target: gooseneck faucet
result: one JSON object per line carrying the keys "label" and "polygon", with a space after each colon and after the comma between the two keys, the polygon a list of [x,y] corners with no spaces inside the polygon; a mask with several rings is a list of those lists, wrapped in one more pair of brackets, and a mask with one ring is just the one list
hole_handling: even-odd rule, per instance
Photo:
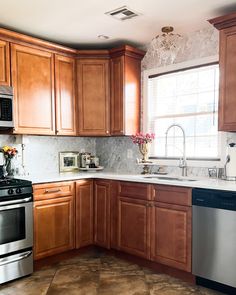
{"label": "gooseneck faucet", "polygon": [[186,139],[185,132],[182,126],[178,124],[171,124],[167,129],[165,135],[165,155],[167,158],[167,142],[168,134],[169,130],[173,127],[177,127],[180,128],[183,134],[183,155],[179,162],[179,167],[182,168],[182,176],[187,176],[187,170],[186,153]]}

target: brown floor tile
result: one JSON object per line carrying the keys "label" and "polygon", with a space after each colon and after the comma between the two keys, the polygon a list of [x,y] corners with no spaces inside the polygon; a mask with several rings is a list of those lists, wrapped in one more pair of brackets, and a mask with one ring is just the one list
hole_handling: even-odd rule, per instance
{"label": "brown floor tile", "polygon": [[140,267],[136,264],[118,258],[98,250],[99,251],[91,251],[75,257],[61,261],[57,261],[50,267],[45,267],[28,277],[17,280],[0,286],[0,295],[216,295],[220,293],[204,288],[188,284],[177,279],[164,274],[156,273],[149,269]]}

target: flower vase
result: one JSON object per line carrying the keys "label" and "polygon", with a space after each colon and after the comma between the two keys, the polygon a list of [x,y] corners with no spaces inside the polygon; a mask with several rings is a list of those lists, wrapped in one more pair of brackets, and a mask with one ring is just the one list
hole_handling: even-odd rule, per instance
{"label": "flower vase", "polygon": [[13,175],[13,171],[12,166],[11,159],[7,159],[6,164],[6,171],[8,176],[12,176]]}
{"label": "flower vase", "polygon": [[141,143],[143,144],[139,144],[139,148],[140,152],[142,155],[142,163],[144,163],[148,162],[148,157],[149,147],[149,143]]}

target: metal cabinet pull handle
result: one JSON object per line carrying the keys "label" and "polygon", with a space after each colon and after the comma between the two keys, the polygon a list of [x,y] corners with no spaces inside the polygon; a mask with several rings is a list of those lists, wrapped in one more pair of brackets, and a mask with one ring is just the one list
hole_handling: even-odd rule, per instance
{"label": "metal cabinet pull handle", "polygon": [[0,266],[1,266],[14,262],[19,261],[25,259],[31,255],[32,253],[32,251],[29,251],[24,253],[18,257],[12,259],[4,258],[0,259]]}
{"label": "metal cabinet pull handle", "polygon": [[48,189],[50,190],[46,189],[45,192],[46,193],[54,193],[61,192],[61,189],[50,189],[52,190]]}

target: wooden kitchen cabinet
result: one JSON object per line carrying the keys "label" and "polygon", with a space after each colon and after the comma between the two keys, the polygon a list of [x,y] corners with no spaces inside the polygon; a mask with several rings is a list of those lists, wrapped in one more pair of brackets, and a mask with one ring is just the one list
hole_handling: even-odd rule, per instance
{"label": "wooden kitchen cabinet", "polygon": [[75,213],[76,217],[75,221],[76,235],[76,248],[79,248],[93,244],[93,180],[81,180],[76,182],[76,200]]}
{"label": "wooden kitchen cabinet", "polygon": [[111,187],[110,181],[102,180],[96,180],[94,183],[94,244],[106,248],[110,249],[110,185]]}
{"label": "wooden kitchen cabinet", "polygon": [[15,133],[24,134],[41,134],[50,135],[55,134],[55,117],[54,84],[54,57],[52,53],[48,51],[15,44],[11,44],[11,59],[12,63],[11,67],[12,75],[12,82],[14,89],[14,103],[15,115],[14,119],[15,125]]}
{"label": "wooden kitchen cabinet", "polygon": [[140,130],[140,113],[141,69],[141,60],[144,56],[144,52],[129,46],[122,46],[122,47],[110,50],[111,60],[111,135],[129,135],[134,134]]}
{"label": "wooden kitchen cabinet", "polygon": [[150,245],[150,208],[148,202],[143,200],[126,198],[119,198],[118,217],[118,249],[125,252],[141,257],[149,259]]}
{"label": "wooden kitchen cabinet", "polygon": [[232,13],[232,14],[220,17],[215,18],[209,21],[212,24],[220,31],[220,49],[219,62],[220,74],[219,109],[219,121],[218,127],[220,131],[236,131],[236,111],[235,113],[236,105],[236,95],[235,97],[236,89],[236,13]]}
{"label": "wooden kitchen cabinet", "polygon": [[2,40],[0,40],[0,85],[5,85],[10,86],[10,65],[9,42]]}
{"label": "wooden kitchen cabinet", "polygon": [[55,75],[56,97],[56,135],[69,135],[76,136],[76,102],[75,95],[76,95],[75,91],[76,76],[75,78],[76,72],[76,63],[74,58],[56,54],[55,57]]}
{"label": "wooden kitchen cabinet", "polygon": [[109,60],[101,58],[100,59],[92,58],[78,59],[77,68],[78,99],[78,119],[79,117],[78,127],[79,135],[106,136],[110,134],[110,98],[109,75]]}
{"label": "wooden kitchen cabinet", "polygon": [[145,184],[132,182],[119,182],[118,203],[118,249],[128,253],[148,259],[150,256],[150,208],[151,202],[149,201],[151,196],[150,193],[150,186]]}
{"label": "wooden kitchen cabinet", "polygon": [[34,259],[36,260],[72,249],[74,248],[74,182],[63,182],[61,183],[54,183],[38,185],[34,185]]}
{"label": "wooden kitchen cabinet", "polygon": [[153,204],[151,210],[151,260],[176,268],[189,272],[191,272],[191,232],[192,214],[190,188],[177,187],[161,185],[156,185],[153,190],[155,202]]}

